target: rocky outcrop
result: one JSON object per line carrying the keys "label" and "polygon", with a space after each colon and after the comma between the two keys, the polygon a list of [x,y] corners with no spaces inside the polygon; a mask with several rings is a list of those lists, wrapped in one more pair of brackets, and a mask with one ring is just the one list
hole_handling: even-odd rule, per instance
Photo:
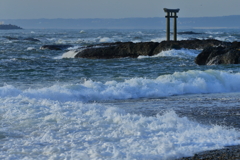
{"label": "rocky outcrop", "polygon": [[196,64],[203,65],[208,65],[227,64],[240,64],[240,42],[234,42],[229,45],[215,47],[211,46],[207,47],[196,57],[195,62]]}
{"label": "rocky outcrop", "polygon": [[196,57],[195,62],[196,64],[201,65],[225,64],[240,64],[240,42],[224,42],[212,39],[202,40],[195,39],[195,40],[170,41],[162,41],[161,43],[153,42],[143,42],[139,43],[125,42],[110,43],[106,44],[101,44],[97,46],[90,46],[74,51],[77,53],[74,58],[82,58],[103,59],[118,58],[129,57],[136,58],[139,56],[152,56],[157,54],[164,50],[177,49],[185,48],[186,49],[203,49],[203,51]]}
{"label": "rocky outcrop", "polygon": [[45,49],[52,50],[65,50],[71,47],[73,47],[73,45],[44,45],[39,48],[43,50]]}
{"label": "rocky outcrop", "polygon": [[189,35],[196,34],[203,34],[201,33],[190,31],[185,31],[183,32],[178,32],[177,34],[181,35],[186,34],[191,34]]}
{"label": "rocky outcrop", "polygon": [[151,42],[145,43],[139,43],[125,42],[121,43],[117,42],[119,43],[106,44],[95,46],[88,47],[80,51],[75,57],[88,58],[98,58],[100,59],[105,58],[103,59],[117,58],[130,57],[135,58],[139,56],[140,55],[154,55],[155,51],[155,49],[158,45],[158,43]]}
{"label": "rocky outcrop", "polygon": [[194,40],[171,41],[162,41],[161,43],[155,42],[143,42],[139,43],[125,42],[121,42],[102,44],[95,46],[90,46],[76,50],[77,54],[76,54],[75,58],[86,58],[103,59],[118,58],[129,57],[136,58],[143,55],[146,56],[146,55],[150,56],[155,55],[161,52],[162,51],[172,49],[179,49],[183,48],[190,49],[203,49],[207,47],[208,46],[225,46],[229,45],[229,43],[216,40],[213,39],[201,40],[196,39]]}
{"label": "rocky outcrop", "polygon": [[7,24],[1,24],[0,26],[0,30],[6,30],[19,29],[23,29],[20,27],[15,25]]}
{"label": "rocky outcrop", "polygon": [[40,40],[30,37],[25,38],[21,37],[15,37],[5,36],[3,37],[9,40],[23,40],[35,42],[40,42]]}

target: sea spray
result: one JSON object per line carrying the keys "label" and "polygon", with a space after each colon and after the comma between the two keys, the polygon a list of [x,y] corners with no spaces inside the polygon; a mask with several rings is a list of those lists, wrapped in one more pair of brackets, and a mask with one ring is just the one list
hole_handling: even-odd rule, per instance
{"label": "sea spray", "polygon": [[169,111],[155,117],[147,117],[140,115],[130,114],[121,109],[113,107],[108,107],[101,104],[91,103],[85,104],[81,102],[65,102],[53,101],[48,99],[30,98],[22,96],[13,98],[1,98],[0,116],[2,125],[0,132],[4,137],[0,139],[1,143],[0,157],[3,159],[20,159],[37,157],[41,159],[49,159],[53,158],[62,159],[70,159],[68,158],[78,159],[84,157],[88,159],[166,159],[179,158],[183,156],[193,156],[194,153],[213,149],[218,149],[228,145],[235,145],[240,143],[240,133],[234,129],[227,130],[220,126],[213,126],[203,125],[189,120],[185,117],[180,117],[173,111]]}

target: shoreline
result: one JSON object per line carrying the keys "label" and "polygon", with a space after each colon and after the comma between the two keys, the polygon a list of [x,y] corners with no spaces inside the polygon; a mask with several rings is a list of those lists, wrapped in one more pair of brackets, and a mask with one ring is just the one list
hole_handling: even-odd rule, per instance
{"label": "shoreline", "polygon": [[175,160],[199,160],[197,159],[206,160],[233,160],[240,159],[240,145],[235,145],[237,146],[229,146],[225,147],[222,149],[213,150],[201,152],[200,153],[196,153],[194,156],[190,157],[185,157],[177,159]]}

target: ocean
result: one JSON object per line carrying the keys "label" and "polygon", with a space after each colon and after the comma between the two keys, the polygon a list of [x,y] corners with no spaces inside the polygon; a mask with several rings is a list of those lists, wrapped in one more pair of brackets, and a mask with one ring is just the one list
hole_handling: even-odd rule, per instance
{"label": "ocean", "polygon": [[[0,37],[0,142],[0,158],[9,160],[18,159],[53,159],[60,160],[81,159],[86,160],[90,159],[99,160],[115,159],[144,160],[170,160],[188,156],[192,156],[196,153],[240,144],[240,65],[223,65],[201,66],[195,64],[194,59],[202,51],[198,49],[194,50],[185,49],[164,51],[154,56],[141,56],[137,58],[102,59],[89,59],[75,58],[73,50],[86,45],[95,45],[100,43],[119,42],[160,42],[166,39],[165,30],[83,30],[25,29],[23,30],[0,30]],[[211,38],[229,42],[240,41],[240,29],[196,29],[191,31],[201,34],[184,34],[178,35],[178,40]],[[41,50],[41,46],[50,44],[69,44],[74,46],[64,50]],[[39,39],[39,41],[32,41],[27,38]]]}

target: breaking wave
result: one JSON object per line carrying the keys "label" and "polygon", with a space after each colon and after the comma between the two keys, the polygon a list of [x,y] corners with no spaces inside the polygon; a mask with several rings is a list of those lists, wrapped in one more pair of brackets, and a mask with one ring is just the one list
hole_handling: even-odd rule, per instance
{"label": "breaking wave", "polygon": [[198,50],[188,49],[183,49],[177,50],[173,49],[171,50],[163,51],[156,55],[152,56],[141,56],[137,57],[140,59],[147,58],[165,57],[179,57],[184,58],[195,57],[202,51]]}
{"label": "breaking wave", "polygon": [[32,98],[39,98],[55,100],[62,101],[81,101],[86,102],[91,101],[114,100],[132,99],[145,98],[156,98],[169,96],[176,95],[193,94],[206,93],[217,93],[236,92],[240,92],[240,73],[231,73],[223,71],[212,70],[200,71],[192,70],[185,72],[176,72],[170,75],[162,75],[155,79],[139,78],[134,78],[126,80],[123,82],[112,81],[102,82],[95,82],[91,80],[87,80],[80,84],[54,85],[50,87],[46,88],[36,89],[29,89],[22,91],[12,86],[6,85],[0,88],[0,97],[13,96],[24,96]]}

